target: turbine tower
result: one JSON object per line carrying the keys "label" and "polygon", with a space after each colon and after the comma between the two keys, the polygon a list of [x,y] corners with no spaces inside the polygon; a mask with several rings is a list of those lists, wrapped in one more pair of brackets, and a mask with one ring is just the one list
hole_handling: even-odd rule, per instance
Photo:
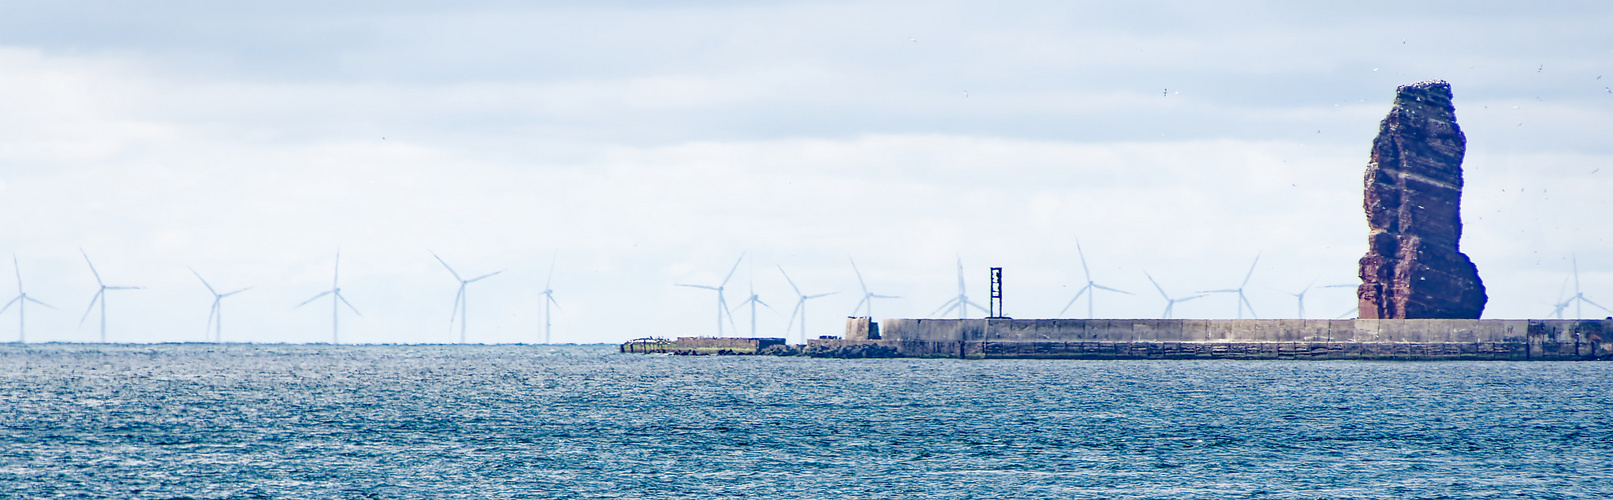
{"label": "turbine tower", "polygon": [[553,291],[551,286],[554,269],[554,262],[552,259],[551,268],[544,289],[540,294],[544,296],[544,344],[550,344],[551,321],[550,320],[550,308],[551,303],[557,309],[561,307],[553,296]]}
{"label": "turbine tower", "polygon": [[339,281],[339,266],[340,256],[337,252],[333,276],[333,285],[332,289],[322,292],[300,304],[296,307],[300,307],[327,295],[333,296],[333,311],[332,315],[333,323],[333,339],[332,344],[339,344],[339,313],[341,305],[345,305],[355,314],[362,317],[362,314],[357,311],[355,307],[350,304],[340,292]]}
{"label": "turbine tower", "polygon": [[1258,318],[1251,304],[1248,300],[1244,292],[1245,289],[1259,260],[1259,254],[1258,253],[1245,278],[1238,288],[1204,291],[1196,292],[1199,293],[1235,293],[1237,297],[1237,318],[1242,320],[1242,313],[1246,305],[1252,317]]}
{"label": "turbine tower", "polygon": [[803,343],[807,341],[806,332],[806,318],[805,307],[808,300],[822,297],[838,293],[836,292],[831,292],[813,295],[807,295],[803,293],[799,289],[788,276],[780,265],[778,268],[797,295],[798,300],[787,323],[786,337],[788,337],[790,328],[792,328],[796,317],[799,313],[801,320],[801,334]]}
{"label": "turbine tower", "polygon": [[222,299],[245,291],[252,287],[249,287],[222,294],[218,292],[196,271],[192,268],[191,270],[194,274],[214,296],[214,300],[211,306],[207,327],[208,333],[213,334],[215,343],[222,343],[222,316],[221,303]]}
{"label": "turbine tower", "polygon": [[864,293],[862,298],[852,312],[852,316],[856,316],[857,310],[864,310],[864,303],[867,306],[865,310],[870,320],[874,319],[872,312],[872,307],[873,299],[880,298],[887,298],[892,299],[901,298],[898,296],[892,296],[876,294],[870,292],[863,278],[860,274],[860,270],[855,266],[855,262],[848,255],[848,260],[850,260],[859,281],[860,286]]}
{"label": "turbine tower", "polygon": [[106,343],[106,292],[110,290],[124,290],[139,289],[142,287],[116,286],[109,286],[104,283],[85,252],[81,247],[81,252],[95,277],[100,288],[94,296],[85,313],[81,319],[80,326],[85,321],[90,313],[94,310],[97,303],[100,303],[100,343]]}
{"label": "turbine tower", "polygon": [[458,319],[460,327],[460,344],[466,343],[466,325],[468,317],[468,304],[467,288],[468,284],[499,274],[502,270],[469,279],[464,279],[439,256],[432,252],[433,257],[437,259],[460,283],[455,299],[453,311],[450,320],[450,335],[452,332],[454,320]]}
{"label": "turbine tower", "polygon": [[1206,296],[1203,294],[1182,298],[1171,298],[1156,281],[1145,271],[1144,274],[1167,302],[1167,304],[1162,314],[1162,319],[1170,319],[1173,312],[1173,308],[1175,303],[1188,301]]}
{"label": "turbine tower", "polygon": [[1132,295],[1131,293],[1097,284],[1091,279],[1090,272],[1084,258],[1084,253],[1077,239],[1076,243],[1084,274],[1086,278],[1086,283],[1059,314],[1061,317],[1084,293],[1088,298],[1088,319],[1094,318],[1094,299],[1093,297],[1098,289]]}
{"label": "turbine tower", "polygon": [[732,316],[725,301],[724,292],[725,287],[737,269],[738,265],[743,261],[744,253],[740,257],[736,262],[730,272],[718,286],[697,285],[691,284],[674,284],[680,286],[713,290],[717,292],[717,324],[718,338],[723,337],[723,333],[722,324],[724,315],[727,315],[730,326],[734,326]]}
{"label": "turbine tower", "polygon": [[968,307],[972,306],[981,311],[990,314],[988,310],[969,300],[966,295],[966,290],[963,265],[960,256],[957,261],[958,277],[958,295],[945,303],[930,315],[934,316],[942,311],[950,309],[956,311],[959,319],[966,319]]}
{"label": "turbine tower", "polygon": [[26,343],[25,330],[25,307],[28,302],[32,302],[38,305],[53,309],[54,307],[28,296],[23,289],[22,281],[20,277],[20,266],[17,262],[16,256],[14,254],[14,269],[16,273],[19,295],[14,298],[3,307],[0,307],[0,314],[2,314],[14,304],[18,306],[19,322],[19,332],[18,343]]}
{"label": "turbine tower", "polygon": [[1582,304],[1589,304],[1613,315],[1613,311],[1585,298],[1580,289],[1580,282],[1577,267],[1577,255],[1573,259],[1573,281],[1575,294],[1560,304],[1565,307],[1568,303],[1573,303],[1575,307],[1575,315],[1576,319],[1583,319],[1582,308]]}

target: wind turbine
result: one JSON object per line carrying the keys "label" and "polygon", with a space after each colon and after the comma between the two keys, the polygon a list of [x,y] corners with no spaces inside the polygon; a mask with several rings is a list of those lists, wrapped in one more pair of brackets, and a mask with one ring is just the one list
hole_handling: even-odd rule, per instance
{"label": "wind turbine", "polygon": [[1563,300],[1570,278],[1565,278],[1563,285],[1560,287],[1559,298],[1554,304],[1554,312],[1551,314],[1557,319],[1564,319],[1562,313],[1568,306],[1574,302],[1572,299],[1568,300]]}
{"label": "wind turbine", "polygon": [[1246,305],[1252,317],[1258,318],[1251,304],[1244,293],[1246,287],[1258,262],[1260,256],[1258,253],[1245,278],[1238,288],[1234,289],[1228,289],[1204,291],[1196,292],[1199,293],[1235,293],[1237,296],[1238,304],[1237,318],[1242,320],[1242,313]]}
{"label": "wind turbine", "polygon": [[433,256],[461,283],[455,298],[454,309],[450,319],[450,335],[454,320],[458,318],[461,332],[460,341],[461,345],[466,342],[466,327],[468,316],[468,304],[467,288],[468,284],[499,274],[502,270],[476,277],[468,280],[460,277],[457,272],[442,259],[433,252]]}
{"label": "wind turbine", "polygon": [[799,298],[797,303],[792,310],[792,314],[787,324],[786,336],[788,336],[789,329],[793,324],[798,313],[801,319],[801,332],[803,343],[806,343],[806,318],[805,307],[808,300],[822,297],[838,293],[836,292],[831,292],[813,295],[807,295],[801,292],[800,290],[787,275],[781,266],[777,266]]}
{"label": "wind turbine", "polygon": [[866,312],[868,317],[873,321],[872,308],[873,298],[891,298],[889,299],[901,298],[897,296],[880,295],[869,292],[865,282],[860,274],[860,270],[855,266],[855,262],[848,256],[852,266],[859,280],[859,282],[864,293],[862,298],[852,312],[852,316],[856,316],[857,310],[863,310],[864,304],[867,305]]}
{"label": "wind turbine", "polygon": [[97,302],[99,302],[101,315],[100,320],[100,343],[106,343],[106,292],[109,290],[122,290],[139,289],[142,287],[114,286],[108,286],[104,284],[86,253],[81,248],[81,252],[95,277],[100,287],[98,291],[95,295],[81,320],[80,325],[86,320],[88,316],[95,308]]}
{"label": "wind turbine", "polygon": [[1061,317],[1084,293],[1089,298],[1088,302],[1089,310],[1088,319],[1094,318],[1094,299],[1093,297],[1098,289],[1132,295],[1131,293],[1116,289],[1096,284],[1091,278],[1087,264],[1084,259],[1084,253],[1081,248],[1078,239],[1076,243],[1084,274],[1086,278],[1086,283],[1059,314]]}
{"label": "wind turbine", "polygon": [[251,288],[249,287],[222,294],[218,292],[196,271],[192,268],[193,273],[215,297],[210,309],[210,314],[208,320],[208,327],[209,333],[214,333],[214,341],[218,343],[222,343],[222,317],[221,302],[223,298],[243,292]]}
{"label": "wind turbine", "polygon": [[333,288],[323,292],[299,304],[298,308],[324,296],[329,295],[333,296],[333,344],[339,344],[339,329],[338,324],[340,305],[345,305],[355,314],[362,317],[362,314],[357,311],[355,307],[350,304],[340,292],[339,281],[339,264],[340,256],[337,252],[333,276]]}
{"label": "wind turbine", "polygon": [[1314,287],[1314,279],[1313,282],[1308,285],[1298,293],[1283,291],[1283,293],[1296,297],[1298,302],[1297,319],[1305,320],[1304,303],[1304,298],[1310,289]]}
{"label": "wind turbine", "polygon": [[750,305],[751,333],[752,338],[756,337],[756,326],[757,311],[756,307],[758,304],[776,312],[771,306],[766,304],[760,300],[759,296],[754,291],[754,279],[753,274],[750,281],[748,298],[737,305],[742,307],[748,304]]}
{"label": "wind turbine", "polygon": [[1580,282],[1577,267],[1577,255],[1573,259],[1573,278],[1575,294],[1566,301],[1562,303],[1565,307],[1568,303],[1574,303],[1576,319],[1583,319],[1582,304],[1589,304],[1613,315],[1613,311],[1585,298],[1580,289]]}
{"label": "wind turbine", "polygon": [[1172,315],[1173,309],[1175,303],[1188,301],[1206,296],[1203,294],[1182,298],[1171,298],[1156,281],[1145,271],[1145,275],[1168,303],[1162,314],[1162,319],[1170,319]]}
{"label": "wind turbine", "polygon": [[698,285],[690,284],[676,284],[676,286],[680,286],[713,290],[717,292],[717,323],[718,337],[723,337],[722,321],[725,314],[727,315],[730,326],[734,326],[732,315],[727,306],[723,292],[727,282],[731,279],[738,266],[743,260],[744,254],[742,254],[724,280],[717,286]]}
{"label": "wind turbine", "polygon": [[55,308],[38,300],[28,296],[23,289],[22,282],[20,275],[20,266],[17,262],[16,256],[14,254],[14,269],[16,273],[19,293],[19,295],[14,298],[3,307],[0,307],[0,314],[2,314],[14,304],[18,306],[19,312],[19,338],[18,343],[26,343],[25,330],[25,308],[28,301],[54,310]]}
{"label": "wind turbine", "polygon": [[559,304],[553,297],[553,291],[551,286],[554,269],[554,262],[552,259],[551,267],[544,290],[539,294],[545,296],[544,303],[545,308],[544,313],[544,333],[545,345],[550,343],[551,324],[549,307],[552,303],[555,308],[560,308]]}
{"label": "wind turbine", "polygon": [[964,274],[964,270],[959,256],[957,263],[958,273],[958,295],[945,303],[930,315],[934,316],[944,310],[952,309],[956,311],[958,315],[958,319],[966,319],[968,307],[972,306],[983,312],[990,313],[987,309],[969,300],[966,295],[966,290]]}

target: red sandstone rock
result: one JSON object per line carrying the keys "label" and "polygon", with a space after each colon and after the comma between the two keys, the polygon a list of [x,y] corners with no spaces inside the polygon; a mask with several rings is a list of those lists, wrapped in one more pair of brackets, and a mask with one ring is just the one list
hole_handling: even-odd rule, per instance
{"label": "red sandstone rock", "polygon": [[1465,137],[1455,121],[1450,84],[1437,80],[1399,86],[1393,108],[1381,123],[1366,173],[1364,207],[1370,228],[1368,253],[1359,261],[1359,275],[1363,282],[1358,289],[1360,319],[1418,318],[1479,319],[1488,297],[1473,263],[1458,248],[1462,228],[1459,206],[1463,183],[1461,163],[1465,154]]}

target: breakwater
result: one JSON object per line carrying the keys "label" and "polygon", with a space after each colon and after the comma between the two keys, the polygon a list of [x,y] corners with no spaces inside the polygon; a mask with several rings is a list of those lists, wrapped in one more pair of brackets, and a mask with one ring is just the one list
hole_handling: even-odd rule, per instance
{"label": "breakwater", "polygon": [[[797,346],[746,344],[758,347],[728,353],[799,355],[830,357],[914,357],[982,359],[1356,359],[1383,360],[1613,360],[1613,320],[1444,320],[1422,319],[1289,320],[1182,320],[916,319],[888,319],[875,323],[866,318],[848,318],[845,338],[818,338]],[[708,339],[680,338],[675,344],[691,341],[689,348],[676,347],[661,351],[682,354],[717,353],[704,342],[776,341],[780,339]]]}

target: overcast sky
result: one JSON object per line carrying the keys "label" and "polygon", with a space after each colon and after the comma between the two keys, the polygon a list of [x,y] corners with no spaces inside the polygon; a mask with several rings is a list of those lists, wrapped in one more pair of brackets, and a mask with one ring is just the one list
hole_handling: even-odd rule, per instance
{"label": "overcast sky", "polygon": [[[1463,245],[1490,291],[1484,318],[1542,318],[1553,312],[1576,254],[1585,297],[1613,308],[1613,4],[1605,2],[1342,2],[1334,8],[1284,2],[555,2],[0,2],[0,251],[16,254],[28,294],[58,309],[28,308],[27,341],[96,341],[98,312],[80,324],[97,286],[78,249],[88,253],[107,284],[145,287],[108,292],[108,341],[202,341],[212,297],[187,266],[222,289],[253,288],[224,300],[224,341],[328,342],[331,303],[296,304],[330,288],[335,255],[341,252],[343,294],[364,316],[343,316],[342,342],[451,342],[450,312],[458,283],[429,253],[435,252],[466,276],[504,271],[469,287],[470,342],[541,342],[543,289],[553,261],[554,342],[616,342],[639,336],[715,335],[715,293],[674,283],[716,285],[744,253],[726,293],[740,331],[749,335],[748,287],[770,305],[756,320],[758,335],[781,336],[795,300],[779,266],[808,294],[839,292],[807,303],[809,334],[839,334],[862,293],[848,258],[855,258],[871,292],[902,297],[875,301],[874,317],[928,317],[957,292],[957,260],[962,258],[971,299],[985,304],[987,267],[1005,267],[1005,313],[1020,318],[1055,317],[1086,282],[1075,244],[1079,241],[1094,282],[1135,294],[1099,293],[1093,306],[1099,317],[1159,317],[1165,303],[1144,272],[1175,296],[1237,286],[1259,254],[1247,291],[1260,318],[1297,316],[1295,293],[1308,286],[1306,317],[1334,318],[1354,309],[1353,284],[1366,233],[1360,186],[1372,139],[1398,85],[1436,78],[1452,82],[1458,120],[1468,139]],[[1235,317],[1233,297],[1214,295],[1176,305],[1177,317]],[[0,339],[17,337],[16,307],[0,315]],[[1063,316],[1086,317],[1085,298]]]}

